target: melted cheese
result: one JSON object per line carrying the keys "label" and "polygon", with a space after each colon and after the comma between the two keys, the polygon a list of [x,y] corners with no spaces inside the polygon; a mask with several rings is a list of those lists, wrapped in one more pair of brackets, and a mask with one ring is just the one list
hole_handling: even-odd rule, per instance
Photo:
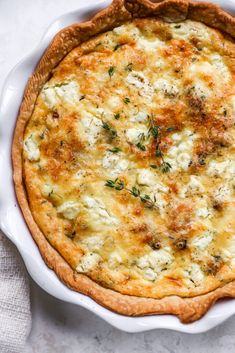
{"label": "melted cheese", "polygon": [[171,138],[174,142],[174,146],[170,148],[166,156],[168,161],[171,165],[174,171],[175,170],[179,169],[186,170],[187,170],[190,165],[190,163],[192,159],[192,152],[194,141],[196,137],[194,133],[192,131],[186,130],[181,133],[182,134],[176,133],[174,133]]}
{"label": "melted cheese", "polygon": [[85,273],[92,271],[99,263],[101,259],[101,258],[98,254],[91,252],[87,252],[82,258],[79,265],[78,265],[76,269],[78,272]]}
{"label": "melted cheese", "polygon": [[[85,113],[81,120],[81,124],[84,129],[85,140],[86,139],[90,145],[94,145],[99,138],[102,130],[102,121],[94,116],[93,116],[88,113],[87,114],[86,116]],[[78,133],[79,133],[80,127],[79,125],[78,129]]]}
{"label": "melted cheese", "polygon": [[79,204],[73,201],[66,201],[57,208],[57,211],[58,213],[63,215],[66,219],[71,220],[75,219],[77,216],[80,210]]}
{"label": "melted cheese", "polygon": [[129,164],[128,160],[121,158],[121,156],[113,153],[109,151],[107,151],[104,156],[101,163],[104,169],[108,169],[109,174],[113,176],[117,176],[121,174],[127,169]]}
{"label": "melted cheese", "polygon": [[153,172],[147,169],[144,169],[137,172],[137,183],[142,186],[149,186],[154,185],[156,181]]}
{"label": "melted cheese", "polygon": [[205,277],[199,265],[194,263],[192,264],[191,264],[189,268],[185,270],[185,278],[190,286],[192,284],[196,286],[200,286],[201,284],[205,278]]}
{"label": "melted cheese", "polygon": [[231,281],[235,279],[235,223],[233,214],[235,161],[234,142],[235,105],[233,43],[215,30],[197,22],[187,20],[180,23],[168,23],[155,19],[142,18],[133,20],[98,36],[72,50],[53,71],[53,76],[43,87],[25,131],[23,150],[25,184],[30,206],[35,220],[46,237],[74,270],[85,274],[106,287],[125,294],[157,298],[173,295],[188,297],[206,293],[221,285],[221,281]]}
{"label": "melted cheese", "polygon": [[66,103],[70,105],[75,105],[77,101],[80,97],[79,92],[79,86],[77,82],[75,81],[70,81],[70,82],[62,84],[53,85],[53,86],[45,86],[42,92],[42,95],[46,104],[47,104],[49,108],[52,108],[61,103]]}
{"label": "melted cheese", "polygon": [[167,95],[174,96],[178,94],[179,92],[179,88],[174,84],[176,83],[171,82],[168,80],[167,79],[159,78],[154,83],[154,87],[156,91],[160,91],[165,94]]}
{"label": "melted cheese", "polygon": [[197,37],[195,38],[205,41],[207,44],[211,39],[211,33],[208,28],[207,28],[202,24],[198,22],[193,22],[189,20],[187,20],[183,22],[178,24],[170,24],[172,31],[173,38],[176,38],[183,39],[187,40],[193,37]]}
{"label": "melted cheese", "polygon": [[142,111],[138,112],[135,116],[134,114],[131,118],[130,116],[130,120],[131,122],[135,122],[142,123],[147,122],[148,114],[146,112]]}
{"label": "melted cheese", "polygon": [[141,126],[136,128],[135,127],[127,129],[126,132],[126,137],[127,141],[133,144],[136,144],[141,141],[141,140],[144,135],[144,139],[145,138],[147,134],[147,130],[145,126]]}
{"label": "melted cheese", "polygon": [[40,158],[40,151],[37,143],[33,134],[32,134],[27,138],[25,139],[24,144],[24,149],[27,155],[29,160],[32,161],[38,161]]}
{"label": "melted cheese", "polygon": [[162,249],[156,252],[152,251],[147,255],[145,255],[138,260],[137,265],[139,268],[143,269],[147,268],[151,268],[157,272],[161,271],[164,267],[169,266],[172,262],[172,257],[170,253],[170,249],[166,248],[164,250]]}
{"label": "melted cheese", "polygon": [[213,239],[213,233],[209,231],[208,231],[203,234],[193,239],[192,244],[194,246],[201,251],[204,251],[209,245]]}
{"label": "melted cheese", "polygon": [[85,196],[83,200],[84,205],[91,217],[92,217],[93,221],[101,223],[101,224],[109,226],[116,225],[119,223],[116,217],[115,217],[109,213],[101,201],[95,198],[89,196]]}
{"label": "melted cheese", "polygon": [[96,236],[92,236],[85,238],[82,242],[83,246],[85,246],[88,250],[93,252],[98,251],[101,249],[104,243],[104,239],[100,236],[98,235],[94,235]]}
{"label": "melted cheese", "polygon": [[142,72],[132,71],[127,75],[126,82],[130,85],[135,87],[138,91],[140,96],[143,96],[147,98],[151,99],[151,98],[153,94],[153,88],[150,83],[149,81]]}

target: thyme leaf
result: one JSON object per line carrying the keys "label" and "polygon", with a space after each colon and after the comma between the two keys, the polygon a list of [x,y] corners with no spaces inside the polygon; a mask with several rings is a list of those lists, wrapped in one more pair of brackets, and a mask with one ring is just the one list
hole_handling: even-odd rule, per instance
{"label": "thyme leaf", "polygon": [[146,148],[144,144],[143,143],[145,140],[145,135],[144,133],[140,133],[139,136],[139,141],[136,145],[136,147],[143,151],[146,151]]}
{"label": "thyme leaf", "polygon": [[108,71],[108,75],[109,73],[110,79],[112,77],[115,71],[115,68],[112,66],[111,65]]}
{"label": "thyme leaf", "polygon": [[[163,173],[165,173],[169,172],[172,167],[170,163],[165,161],[164,159],[164,155],[161,149],[161,144],[162,132],[170,132],[175,130],[175,128],[174,127],[170,127],[166,129],[163,130],[160,126],[154,124],[153,117],[149,116],[149,122],[150,128],[149,126],[148,136],[152,136],[155,141],[156,145],[155,152],[155,156],[159,158],[161,158],[161,162],[160,169]],[[151,165],[149,166],[156,169],[158,167],[155,165]]]}
{"label": "thyme leaf", "polygon": [[146,149],[145,145],[144,145],[140,142],[139,141],[136,145],[136,147],[140,149],[142,151],[146,151]]}
{"label": "thyme leaf", "polygon": [[123,45],[119,44],[116,44],[113,50],[115,51],[121,47]]}
{"label": "thyme leaf", "polygon": [[107,150],[113,153],[117,153],[121,151],[122,150],[118,147],[115,147],[111,149],[109,149]]}
{"label": "thyme leaf", "polygon": [[156,202],[157,200],[155,195],[152,199],[150,196],[151,195],[144,194],[142,195],[140,190],[135,186],[131,186],[133,187],[130,189],[126,188],[124,182],[121,180],[117,178],[114,180],[110,180],[112,179],[106,180],[105,185],[106,186],[110,188],[112,188],[118,191],[125,190],[129,192],[133,197],[138,198],[144,204],[146,208],[157,208]]}
{"label": "thyme leaf", "polygon": [[118,181],[117,185],[115,187],[116,191],[117,189],[118,191],[123,190],[124,186],[124,182],[122,181]]}
{"label": "thyme leaf", "polygon": [[128,63],[128,64],[125,69],[127,71],[131,72],[133,69],[133,63]]}
{"label": "thyme leaf", "polygon": [[127,97],[126,96],[123,100],[125,104],[126,104],[130,103],[130,99]]}
{"label": "thyme leaf", "polygon": [[166,132],[170,132],[175,131],[175,127],[170,127],[166,129]]}
{"label": "thyme leaf", "polygon": [[157,139],[159,135],[159,128],[160,130],[159,126],[155,125],[153,126],[152,126],[149,128],[148,135],[154,137],[152,138]]}
{"label": "thyme leaf", "polygon": [[103,129],[107,130],[108,132],[110,129],[110,127],[108,123],[107,122],[103,122],[102,125]]}
{"label": "thyme leaf", "polygon": [[136,187],[134,185],[130,191],[131,195],[133,195],[135,197],[139,197],[140,195],[140,190]]}
{"label": "thyme leaf", "polygon": [[155,151],[155,156],[158,157],[162,157],[162,152],[159,146],[158,146]]}
{"label": "thyme leaf", "polygon": [[115,186],[115,181],[114,181],[110,179],[108,180],[106,180],[105,186],[112,188],[116,187]]}
{"label": "thyme leaf", "polygon": [[112,188],[113,188],[118,191],[122,190],[124,187],[124,182],[117,178],[114,180],[110,180],[112,179],[106,180],[105,186]]}
{"label": "thyme leaf", "polygon": [[120,117],[120,113],[115,113],[114,116],[114,117],[117,121]]}
{"label": "thyme leaf", "polygon": [[106,122],[103,121],[102,124],[102,128],[106,130],[108,132],[109,132],[111,139],[115,138],[116,136],[117,138],[117,132],[115,128],[114,128]]}
{"label": "thyme leaf", "polygon": [[101,44],[102,46],[102,42],[100,42],[96,44],[95,47],[96,48],[100,46]]}
{"label": "thyme leaf", "polygon": [[156,203],[156,197],[155,195],[153,199],[150,199],[152,198],[148,195],[146,194],[142,196],[140,196],[140,200],[144,203],[147,208],[152,208],[157,205],[155,205]]}
{"label": "thyme leaf", "polygon": [[160,166],[161,171],[164,173],[165,173],[169,172],[172,167],[170,163],[169,162],[165,162],[164,159],[162,163]]}

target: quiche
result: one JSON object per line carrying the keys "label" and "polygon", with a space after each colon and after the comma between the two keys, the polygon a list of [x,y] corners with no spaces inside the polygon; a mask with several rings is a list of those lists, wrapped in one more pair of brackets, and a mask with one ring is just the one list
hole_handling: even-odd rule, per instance
{"label": "quiche", "polygon": [[59,33],[44,54],[27,85],[16,126],[13,144],[13,160],[15,189],[23,215],[45,261],[69,287],[90,296],[104,306],[125,315],[141,315],[157,313],[175,314],[184,322],[191,322],[200,318],[218,298],[235,296],[235,220],[234,213],[235,191],[235,46],[235,19],[214,5],[180,0],[170,0],[154,3],[147,0],[115,0],[109,7],[87,22],[70,26]]}

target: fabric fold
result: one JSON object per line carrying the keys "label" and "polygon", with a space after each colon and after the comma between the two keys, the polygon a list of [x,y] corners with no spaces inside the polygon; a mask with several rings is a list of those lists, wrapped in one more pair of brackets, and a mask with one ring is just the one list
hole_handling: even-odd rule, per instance
{"label": "fabric fold", "polygon": [[25,342],[29,333],[31,325],[30,298],[29,282],[27,273],[23,262],[14,245],[0,232],[0,353],[22,353],[24,350]]}

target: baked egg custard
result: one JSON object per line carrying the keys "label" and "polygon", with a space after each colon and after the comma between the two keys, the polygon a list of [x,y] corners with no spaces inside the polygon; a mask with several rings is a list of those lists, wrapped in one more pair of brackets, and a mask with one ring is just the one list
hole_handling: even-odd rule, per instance
{"label": "baked egg custard", "polygon": [[34,220],[48,241],[61,255],[74,271],[86,275],[102,286],[124,294],[141,297],[158,298],[172,295],[191,297],[207,293],[235,279],[235,221],[234,212],[235,190],[235,87],[235,52],[233,40],[227,35],[200,22],[188,20],[171,24],[152,17],[135,19],[90,39],[69,52],[54,70],[52,76],[42,88],[24,133],[23,152],[23,174],[29,204]]}

